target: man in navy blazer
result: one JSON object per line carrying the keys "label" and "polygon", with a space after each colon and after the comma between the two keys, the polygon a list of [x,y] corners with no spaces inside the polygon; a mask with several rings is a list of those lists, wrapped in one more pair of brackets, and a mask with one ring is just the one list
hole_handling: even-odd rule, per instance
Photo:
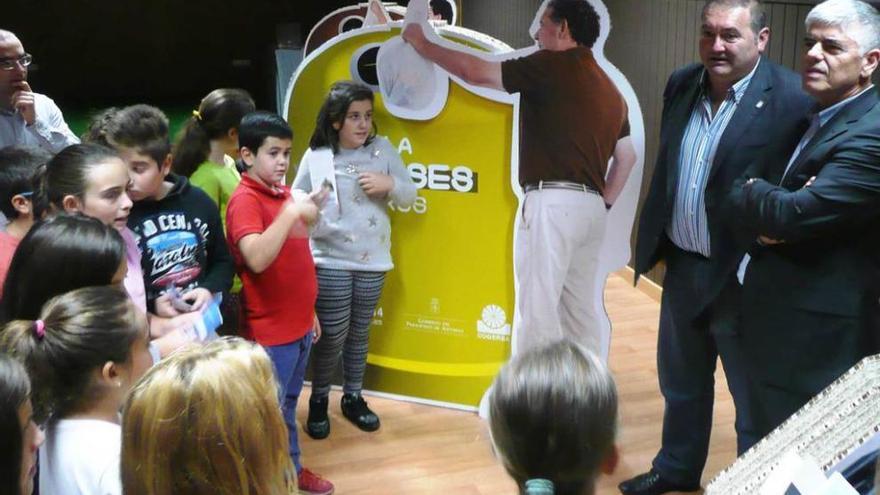
{"label": "man in navy blazer", "polygon": [[665,399],[662,444],[650,471],[620,484],[623,494],[649,495],[698,489],[708,451],[714,399],[714,374],[717,358],[721,357],[737,412],[736,425],[739,453],[756,441],[748,418],[746,373],[742,366],[735,332],[739,315],[739,290],[734,271],[747,246],[737,246],[731,224],[722,217],[722,207],[732,184],[763,152],[788,156],[806,122],[812,102],[801,90],[798,75],[761,57],[769,38],[764,9],[760,2],[745,0],[717,0],[707,2],[703,10],[699,50],[702,63],[679,68],[671,75],[665,89],[659,148],[652,182],[641,212],[635,258],[636,276],[645,273],[662,260],[666,263],[658,339],[658,371],[661,391]]}
{"label": "man in navy blazer", "polygon": [[818,101],[818,109],[790,157],[766,160],[751,167],[731,191],[732,216],[743,223],[745,236],[754,243],[739,267],[743,285],[742,340],[755,394],[751,406],[758,435],[767,434],[863,357],[877,351],[878,283],[880,272],[880,106],[871,78],[880,58],[880,14],[867,3],[856,0],[828,0],[811,10],[806,19],[807,32],[802,67],[803,88]]}

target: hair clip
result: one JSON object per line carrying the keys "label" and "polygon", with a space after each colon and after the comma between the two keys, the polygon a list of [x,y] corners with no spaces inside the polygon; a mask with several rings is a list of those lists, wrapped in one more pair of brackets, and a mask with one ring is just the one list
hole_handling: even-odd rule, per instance
{"label": "hair clip", "polygon": [[34,323],[34,332],[38,339],[42,340],[45,335],[45,325],[43,321],[38,319]]}
{"label": "hair clip", "polygon": [[192,116],[196,118],[198,121],[202,121],[202,117],[199,111],[197,110],[193,110],[192,112]]}
{"label": "hair clip", "polygon": [[539,478],[534,478],[526,481],[524,487],[529,495],[553,495],[555,492],[554,484],[550,480]]}

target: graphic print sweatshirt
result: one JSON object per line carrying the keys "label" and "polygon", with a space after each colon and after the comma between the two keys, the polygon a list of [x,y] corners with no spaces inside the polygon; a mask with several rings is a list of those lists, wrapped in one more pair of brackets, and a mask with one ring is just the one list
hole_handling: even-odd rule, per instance
{"label": "graphic print sweatshirt", "polygon": [[165,180],[174,184],[169,193],[161,200],[141,200],[133,205],[128,221],[128,227],[135,234],[141,254],[148,308],[153,312],[155,300],[173,286],[178,288],[181,293],[200,287],[216,292],[226,292],[230,289],[234,272],[234,264],[226,244],[225,237],[217,205],[200,189],[190,185],[185,177],[169,173]]}

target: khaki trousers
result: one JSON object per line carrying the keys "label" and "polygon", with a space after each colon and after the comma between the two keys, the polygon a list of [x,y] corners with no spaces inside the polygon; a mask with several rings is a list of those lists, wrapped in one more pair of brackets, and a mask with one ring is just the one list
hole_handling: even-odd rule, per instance
{"label": "khaki trousers", "polygon": [[602,197],[594,192],[544,188],[526,193],[515,239],[514,261],[518,283],[518,323],[514,332],[512,347],[517,352],[567,337],[588,348],[599,356],[603,356],[602,342],[607,342],[609,337],[601,335],[598,308],[604,307],[595,288],[603,286],[596,281],[600,249],[605,231],[607,211]]}

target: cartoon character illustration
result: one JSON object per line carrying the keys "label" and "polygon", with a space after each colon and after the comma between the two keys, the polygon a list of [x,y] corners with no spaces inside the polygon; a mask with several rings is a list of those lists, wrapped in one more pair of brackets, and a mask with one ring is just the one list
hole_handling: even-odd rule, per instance
{"label": "cartoon character illustration", "polygon": [[[520,95],[470,85],[420,57],[417,63],[396,63],[395,59],[415,51],[399,37],[406,22],[421,22],[428,36],[449,47],[480,52],[486,59],[500,61],[524,56],[539,49],[537,45],[515,51],[500,41],[466,28],[428,22],[428,0],[411,0],[405,23],[388,13],[393,10],[374,0],[366,9],[381,8],[385,13],[371,16],[371,24],[342,32],[310,50],[288,87],[287,116],[294,130],[293,163],[305,152],[321,99],[333,82],[346,78],[362,82],[375,89],[374,121],[380,133],[397,146],[420,192],[415,206],[403,210],[390,203],[395,234],[392,252],[396,269],[389,273],[382,301],[382,325],[372,328],[366,388],[408,396],[475,407],[511,351],[511,336],[499,331],[494,339],[479,338],[479,324],[486,330],[484,308],[492,307],[490,323],[502,315],[514,315],[513,335],[517,325],[513,238],[522,216],[523,193],[519,181]],[[638,159],[614,207],[608,212],[606,233],[600,250],[595,303],[607,335],[610,326],[601,296],[608,274],[625,266],[630,254],[629,242],[640,187],[644,152],[644,127],[636,95],[624,77],[604,56],[603,49],[611,27],[607,10],[600,0],[587,0],[599,14],[601,33],[592,51],[627,103],[631,140]],[[437,314],[423,310],[424,301],[436,296],[445,302]],[[532,27],[533,35],[547,2],[538,11]],[[413,75],[394,71],[414,68]],[[601,342],[606,356],[610,341]]]}

